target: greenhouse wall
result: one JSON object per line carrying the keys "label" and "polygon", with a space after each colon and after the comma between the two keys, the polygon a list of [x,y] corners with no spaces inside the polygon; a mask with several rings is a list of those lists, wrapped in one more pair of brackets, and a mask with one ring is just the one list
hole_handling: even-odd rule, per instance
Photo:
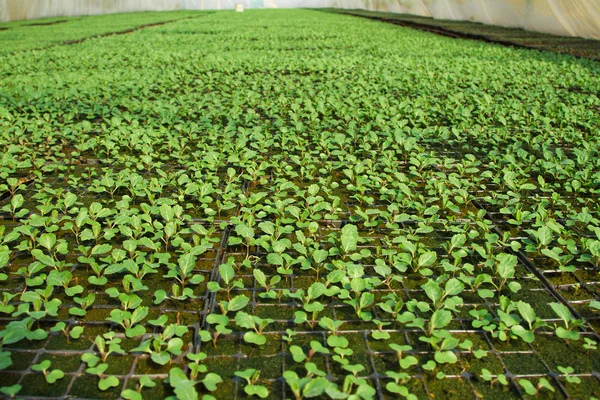
{"label": "greenhouse wall", "polygon": [[242,3],[247,8],[272,8],[325,7],[354,8],[414,14],[438,19],[467,20],[496,25],[515,27],[567,36],[579,36],[589,38],[600,39],[600,0],[382,0],[378,1],[360,0],[0,0],[0,21],[7,21],[62,16],[71,16],[138,11],[233,9],[236,3]]}

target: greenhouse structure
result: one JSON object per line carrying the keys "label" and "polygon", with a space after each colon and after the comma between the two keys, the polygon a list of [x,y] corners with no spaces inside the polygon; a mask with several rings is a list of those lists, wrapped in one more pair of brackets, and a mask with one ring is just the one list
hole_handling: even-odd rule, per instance
{"label": "greenhouse structure", "polygon": [[0,0],[0,399],[349,399],[600,399],[600,0]]}

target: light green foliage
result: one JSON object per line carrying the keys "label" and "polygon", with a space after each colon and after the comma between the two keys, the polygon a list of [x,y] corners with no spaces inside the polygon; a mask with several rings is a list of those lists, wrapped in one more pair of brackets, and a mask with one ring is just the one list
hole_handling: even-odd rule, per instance
{"label": "light green foliage", "polygon": [[[488,397],[542,396],[595,382],[588,361],[597,358],[597,340],[584,318],[597,318],[600,307],[593,282],[600,266],[599,167],[599,65],[594,62],[436,36],[406,28],[312,10],[250,10],[246,12],[139,14],[80,18],[50,26],[11,25],[1,32],[0,88],[0,366],[3,396],[39,396],[24,384],[32,376],[53,391],[68,386],[70,391],[56,396],[137,399],[172,394],[181,399],[250,398],[340,399],[473,397],[473,389]],[[524,349],[553,368],[555,356],[574,367],[558,367],[550,374],[524,361],[517,370],[508,359]],[[193,18],[66,46],[59,42],[186,16]],[[58,362],[73,355],[81,370],[61,372]],[[93,380],[84,394],[78,381]],[[548,293],[548,284],[570,304]],[[124,379],[135,358],[135,376]]]}

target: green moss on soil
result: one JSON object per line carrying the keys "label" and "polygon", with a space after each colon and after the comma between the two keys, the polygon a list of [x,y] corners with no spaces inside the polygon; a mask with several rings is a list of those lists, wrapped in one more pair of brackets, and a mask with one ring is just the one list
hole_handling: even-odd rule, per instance
{"label": "green moss on soil", "polygon": [[[239,359],[236,357],[212,357],[205,360],[205,365],[207,365],[209,371],[218,374],[225,380],[234,378],[234,374],[237,369]],[[227,382],[224,382],[225,386],[227,386]],[[218,387],[221,389],[221,386]]]}
{"label": "green moss on soil", "polygon": [[248,343],[242,340],[240,343],[240,351],[244,354],[255,357],[259,358],[264,355],[270,355],[278,353],[281,351],[281,336],[276,333],[274,334],[265,334],[267,340],[265,344],[260,346],[254,344]]}
{"label": "green moss on soil", "polygon": [[508,353],[510,354],[502,354],[501,356],[509,372],[516,375],[537,374],[545,374],[549,372],[542,362],[537,354]]}
{"label": "green moss on soil", "polygon": [[239,370],[244,370],[250,368],[262,371],[260,375],[261,379],[276,379],[283,374],[283,356],[279,355],[272,356],[269,356],[246,358],[239,359]]}
{"label": "green moss on soil", "polygon": [[81,375],[76,378],[69,392],[69,396],[92,399],[112,399],[117,398],[120,394],[122,381],[119,386],[102,391],[98,387],[99,377],[88,375]]}
{"label": "green moss on soil", "polygon": [[[58,397],[64,395],[71,380],[71,376],[67,375],[52,384],[47,384],[43,374],[41,373],[34,374],[26,374],[21,382],[22,389],[19,393],[20,396],[45,397]],[[51,369],[55,369],[55,365],[52,365]]]}
{"label": "green moss on soil", "polygon": [[471,398],[473,395],[473,391],[467,380],[456,378],[450,378],[439,380],[432,377],[425,377],[425,383],[430,395],[436,398],[458,399],[465,398]]}
{"label": "green moss on soil", "polygon": [[237,354],[240,350],[241,338],[237,336],[233,335],[219,335],[218,339],[217,337],[216,348],[213,344],[212,341],[203,343],[202,346],[201,351],[206,353],[208,355],[218,356],[219,355],[230,355]]}
{"label": "green moss on soil", "polygon": [[79,368],[81,364],[80,356],[76,355],[60,355],[56,354],[44,353],[39,357],[38,363],[44,360],[51,360],[51,369],[59,369],[66,373],[76,372]]}
{"label": "green moss on soil", "polygon": [[294,312],[298,310],[292,307],[282,306],[258,306],[254,307],[253,311],[253,315],[259,316],[261,318],[269,318],[277,320],[289,320],[294,318]]}
{"label": "green moss on soil", "polygon": [[135,359],[135,356],[130,356],[112,355],[108,357],[107,362],[109,366],[105,373],[108,375],[127,375],[131,370],[133,363]]}
{"label": "green moss on soil", "polygon": [[[142,388],[141,393],[143,399],[152,400],[158,400],[165,399],[166,397],[174,395],[174,393],[170,385],[163,380],[159,379],[153,379],[156,384],[153,388],[148,388],[146,387]],[[138,380],[134,378],[128,381],[127,386],[128,389],[137,390]]]}
{"label": "green moss on soil", "polygon": [[484,381],[477,377],[472,377],[471,382],[475,391],[481,399],[518,399],[520,398],[517,392],[510,386],[504,386],[497,382],[492,385],[488,382]]}
{"label": "green moss on soil", "polygon": [[12,365],[7,369],[14,371],[22,371],[27,369],[36,355],[35,353],[21,352],[13,352],[11,355]]}
{"label": "green moss on soil", "polygon": [[560,378],[561,383],[564,385],[568,393],[575,399],[590,399],[595,396],[596,398],[600,396],[600,380],[596,377],[581,377],[581,383],[577,384],[567,382],[565,378]]}

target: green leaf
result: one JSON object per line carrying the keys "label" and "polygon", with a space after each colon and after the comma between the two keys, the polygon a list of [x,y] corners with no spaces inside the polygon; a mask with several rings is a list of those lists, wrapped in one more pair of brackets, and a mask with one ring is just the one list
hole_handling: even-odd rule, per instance
{"label": "green leaf", "polygon": [[0,351],[0,371],[4,370],[13,365],[12,359],[11,357],[11,353],[7,351]]}
{"label": "green leaf", "polygon": [[346,337],[341,336],[329,335],[327,339],[327,344],[331,347],[345,348],[349,345],[348,339],[344,338]]}
{"label": "green leaf", "polygon": [[347,254],[352,251],[356,250],[359,236],[358,235],[358,231],[356,226],[351,224],[346,224],[341,230],[341,246],[344,253]]}
{"label": "green leaf", "polygon": [[228,324],[229,320],[227,316],[219,314],[209,314],[206,319],[209,324],[213,324],[226,325]]}
{"label": "green leaf", "polygon": [[143,335],[146,333],[146,329],[141,325],[137,325],[134,327],[126,329],[126,335],[128,338],[132,338]]}
{"label": "green leaf", "polygon": [[22,388],[23,387],[19,384],[13,384],[15,385],[8,386],[4,386],[0,388],[0,392],[9,396],[13,397],[17,395]]}
{"label": "green leaf", "polygon": [[252,239],[254,237],[255,233],[253,229],[242,223],[237,225],[236,224],[235,231],[236,233],[245,239],[248,240]]}
{"label": "green leaf", "polygon": [[547,246],[552,242],[553,238],[552,229],[547,226],[541,226],[536,232],[536,240],[537,238],[539,244],[543,246]]}
{"label": "green leaf", "polygon": [[445,287],[445,291],[447,296],[455,296],[461,293],[464,289],[464,284],[457,279],[455,278],[450,278],[446,283]]}
{"label": "green leaf", "polygon": [[225,284],[229,284],[233,279],[235,275],[235,271],[230,262],[222,264],[219,267],[219,274],[221,278],[225,283]]}
{"label": "green leaf", "polygon": [[560,338],[567,340],[572,340],[576,341],[579,340],[580,336],[579,332],[575,331],[571,331],[566,329],[562,327],[557,327],[555,331],[556,335]]}
{"label": "green leaf", "polygon": [[399,360],[399,364],[401,368],[406,369],[410,368],[411,366],[416,365],[418,364],[418,360],[416,357],[412,356],[407,356]]}
{"label": "green leaf", "polygon": [[457,357],[454,352],[450,351],[439,351],[435,353],[434,358],[437,363],[441,364],[448,363],[452,364],[457,362]]}
{"label": "green leaf", "polygon": [[488,289],[478,289],[477,292],[479,296],[483,299],[493,298],[495,295],[495,294],[492,290]]}
{"label": "green leaf", "polygon": [[73,193],[70,192],[66,193],[63,200],[65,208],[68,209],[72,207],[75,203],[77,200],[77,196]]}
{"label": "green leaf", "polygon": [[72,297],[83,292],[84,290],[84,288],[80,285],[75,285],[77,286],[70,287],[65,289],[65,294],[70,297]]}
{"label": "green leaf", "polygon": [[521,289],[521,285],[519,282],[513,281],[511,282],[509,282],[508,285],[509,289],[514,293],[516,293]]}
{"label": "green leaf", "polygon": [[55,369],[48,373],[47,373],[45,377],[47,382],[51,384],[55,383],[58,380],[63,378],[64,376],[64,372],[58,369]]}
{"label": "green leaf", "polygon": [[407,397],[409,393],[409,390],[405,387],[407,386],[400,385],[394,382],[390,382],[386,384],[386,388],[389,392],[401,395],[403,397]]}
{"label": "green leaf", "polygon": [[171,361],[171,357],[169,353],[163,351],[163,352],[156,353],[158,352],[153,352],[151,353],[151,357],[152,361],[160,365],[165,365]]}
{"label": "green leaf", "polygon": [[386,340],[390,338],[390,334],[388,332],[382,331],[373,331],[372,334],[373,339],[378,340]]}
{"label": "green leaf", "polygon": [[433,371],[436,367],[437,365],[435,361],[434,360],[430,360],[421,366],[424,370],[431,371]]}
{"label": "green leaf", "polygon": [[420,286],[425,292],[425,293],[430,300],[435,304],[436,303],[441,299],[442,295],[442,291],[439,285],[434,280],[430,279],[424,284]]}
{"label": "green leaf", "polygon": [[307,295],[313,300],[317,299],[325,293],[327,289],[324,284],[323,284],[319,282],[314,282],[309,288],[307,292]]}
{"label": "green leaf", "polygon": [[98,255],[105,254],[111,251],[112,250],[112,246],[109,244],[100,244],[102,245],[97,245],[93,247],[91,251],[91,255]]}
{"label": "green leaf", "polygon": [[270,236],[273,236],[276,228],[274,223],[270,221],[266,221],[258,224],[258,227],[265,233]]}
{"label": "green leaf", "polygon": [[437,253],[433,251],[429,251],[424,253],[420,256],[418,260],[418,264],[419,268],[431,266],[437,259]]}
{"label": "green leaf", "polygon": [[185,254],[181,256],[180,256],[178,260],[178,262],[179,268],[183,275],[186,276],[188,275],[194,270],[195,266],[196,258],[194,255],[190,254]]}
{"label": "green leaf", "polygon": [[81,357],[81,360],[87,364],[89,368],[93,368],[97,365],[100,360],[100,358],[94,354],[92,353],[83,353]]}
{"label": "green leaf", "polygon": [[530,331],[529,331],[520,325],[513,325],[511,328],[511,332],[516,335],[520,337],[524,342],[528,343],[532,343],[535,339],[534,334]]}
{"label": "green leaf", "polygon": [[546,378],[542,377],[539,379],[538,386],[541,390],[543,388],[552,392],[556,392],[554,388]]}
{"label": "green leaf", "polygon": [[142,395],[134,390],[130,389],[127,389],[123,391],[122,390],[121,397],[127,400],[143,400]]}
{"label": "green leaf", "polygon": [[320,264],[322,263],[327,259],[328,255],[329,254],[327,250],[320,249],[316,250],[312,253],[312,255],[313,260],[316,264]]}
{"label": "green leaf", "polygon": [[55,267],[55,260],[51,257],[45,254],[39,249],[33,249],[31,252],[35,259],[47,266]]}
{"label": "green leaf", "polygon": [[452,319],[452,315],[451,312],[443,309],[441,309],[434,312],[431,317],[430,322],[430,331],[443,328],[449,324]]}
{"label": "green leaf", "polygon": [[74,326],[70,331],[70,336],[75,339],[79,339],[84,330],[84,327],[80,326]]}
{"label": "green leaf", "polygon": [[16,343],[23,339],[27,336],[27,329],[22,326],[12,326],[10,325],[4,329],[3,334],[2,341],[3,345],[7,345]]}
{"label": "green leaf", "polygon": [[256,268],[253,271],[253,275],[257,283],[262,287],[263,287],[267,286],[266,277],[266,276],[260,269]]}
{"label": "green leaf", "polygon": [[139,378],[139,383],[145,387],[150,387],[148,388],[154,387],[156,386],[156,382],[152,381],[153,380],[149,377],[145,375],[144,375]]}
{"label": "green leaf", "polygon": [[317,377],[319,378],[314,378],[307,383],[304,387],[302,393],[305,398],[310,398],[320,396],[325,392],[325,390],[331,386],[331,383],[327,379],[322,377]]}
{"label": "green leaf", "polygon": [[292,355],[294,361],[298,363],[305,361],[307,357],[301,347],[300,347],[296,345],[291,345],[293,346],[290,346],[289,350]]}
{"label": "green leaf", "polygon": [[534,323],[536,319],[536,315],[532,307],[527,303],[522,301],[518,301],[520,302],[517,302],[517,308],[520,314],[526,322],[530,325]]}
{"label": "green leaf", "polygon": [[496,255],[498,262],[497,271],[499,276],[505,279],[511,278],[515,272],[515,267],[517,263],[517,257],[511,254],[503,253]]}
{"label": "green leaf", "polygon": [[169,383],[173,389],[179,400],[198,400],[198,394],[195,388],[195,382],[188,379],[184,372],[179,368],[176,367],[169,370]]}
{"label": "green leaf", "polygon": [[139,307],[134,310],[131,316],[131,325],[136,324],[142,321],[148,314],[149,310],[147,306],[141,306],[143,307]]}
{"label": "green leaf", "polygon": [[246,342],[249,343],[255,344],[259,346],[263,345],[265,344],[267,339],[264,335],[258,334],[254,332],[246,332],[243,337]]}
{"label": "green leaf", "polygon": [[109,376],[99,380],[98,387],[100,390],[104,391],[112,387],[118,387],[120,383],[118,378],[114,376]]}
{"label": "green leaf", "polygon": [[260,385],[247,385],[244,389],[245,393],[251,396],[255,395],[261,398],[267,398],[269,394],[269,390],[264,386]]}
{"label": "green leaf", "polygon": [[162,314],[158,319],[150,320],[149,319],[148,323],[155,326],[164,326],[168,321],[168,317],[166,314]]}
{"label": "green leaf", "polygon": [[40,245],[47,249],[47,250],[51,250],[55,244],[56,242],[56,237],[54,234],[50,233],[45,233],[40,236],[39,241]]}
{"label": "green leaf", "polygon": [[532,396],[537,394],[537,388],[527,379],[522,378],[518,380],[519,384],[525,391],[528,395],[532,395]]}
{"label": "green leaf", "polygon": [[572,315],[569,309],[564,305],[560,303],[549,303],[550,306],[555,313],[560,318],[567,324],[573,319]]}
{"label": "green leaf", "polygon": [[167,293],[164,290],[160,289],[162,290],[158,290],[154,293],[155,295],[154,305],[155,304],[160,304],[169,298],[168,297]]}
{"label": "green leaf", "polygon": [[88,278],[88,282],[93,285],[102,286],[104,286],[108,281],[108,279],[104,276],[103,276],[99,278],[95,276],[91,276]]}
{"label": "green leaf", "polygon": [[51,365],[51,361],[49,360],[44,360],[37,364],[31,366],[31,369],[36,372],[45,371],[49,369]]}
{"label": "green leaf", "polygon": [[207,373],[203,380],[201,382],[205,385],[206,389],[212,392],[217,390],[217,385],[222,382],[223,382],[221,377],[218,374],[214,373]]}
{"label": "green leaf", "polygon": [[271,264],[279,266],[283,266],[285,263],[284,259],[281,255],[273,253],[269,253],[268,255],[267,253],[267,261],[270,265]]}
{"label": "green leaf", "polygon": [[241,327],[247,329],[254,329],[255,325],[256,325],[253,316],[250,315],[244,312],[241,311],[236,314],[235,319],[236,324]]}
{"label": "green leaf", "polygon": [[16,210],[17,209],[21,207],[24,203],[24,199],[23,195],[19,194],[15,194],[12,198],[11,200],[11,204],[12,208]]}
{"label": "green leaf", "polygon": [[242,295],[238,295],[231,299],[231,300],[228,305],[227,311],[230,312],[237,311],[242,309],[248,304],[249,300],[248,296]]}
{"label": "green leaf", "polygon": [[478,359],[480,359],[486,356],[487,356],[488,352],[486,350],[482,349],[478,349],[473,352],[474,356]]}

